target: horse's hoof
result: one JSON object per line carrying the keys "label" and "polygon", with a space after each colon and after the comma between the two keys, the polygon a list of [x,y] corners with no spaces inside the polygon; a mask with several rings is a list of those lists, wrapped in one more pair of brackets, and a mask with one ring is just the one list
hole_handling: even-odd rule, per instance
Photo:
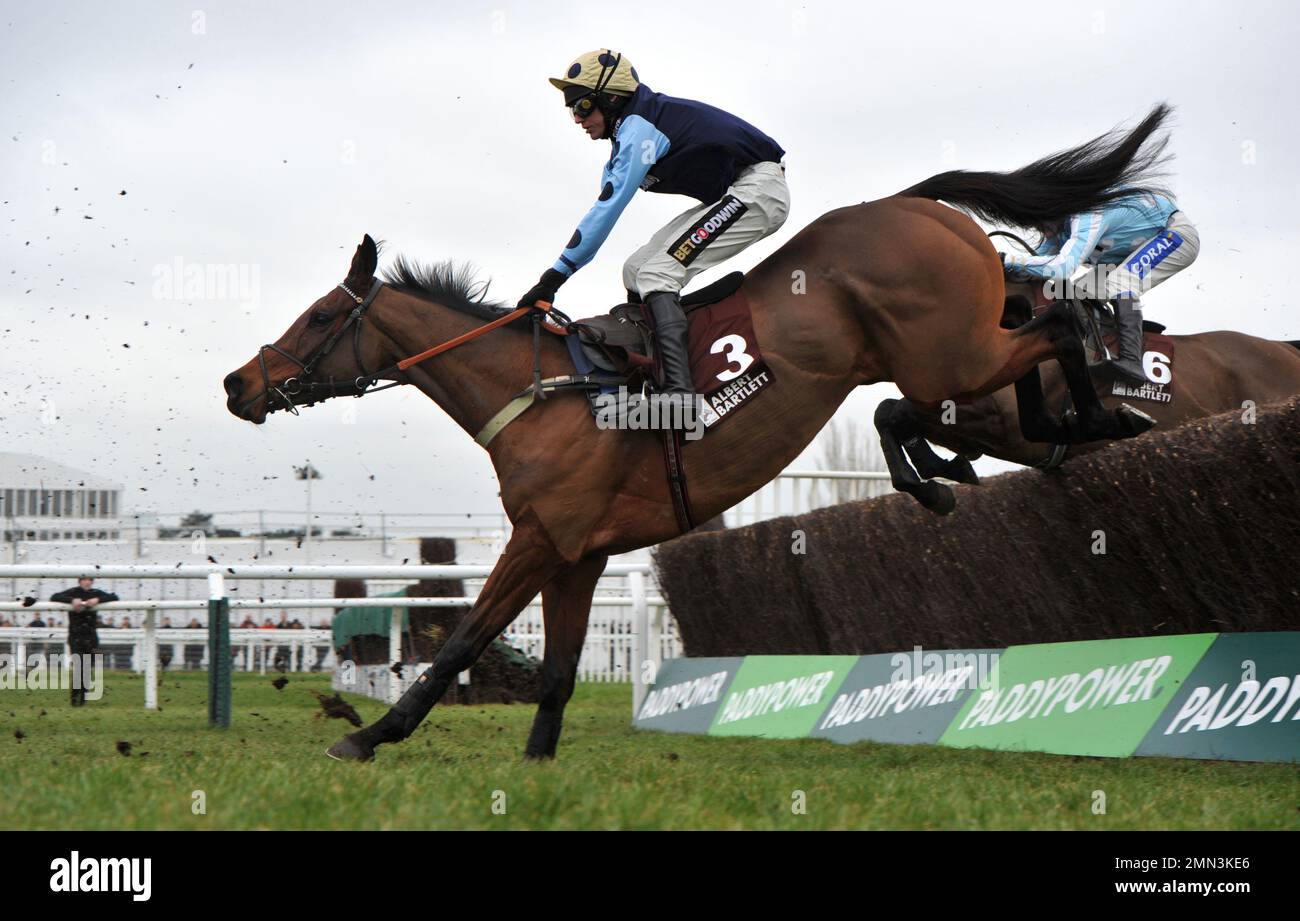
{"label": "horse's hoof", "polygon": [[945,476],[953,481],[970,485],[980,485],[980,480],[967,458],[959,455],[947,462]]}
{"label": "horse's hoof", "polygon": [[1125,433],[1122,437],[1132,437],[1144,433],[1156,425],[1157,420],[1144,412],[1124,402],[1115,411],[1116,419]]}
{"label": "horse's hoof", "polygon": [[374,761],[374,747],[356,738],[356,734],[350,734],[329,748],[326,753],[330,758],[340,761]]}
{"label": "horse's hoof", "polygon": [[956,502],[954,493],[950,488],[937,482],[928,481],[921,484],[912,495],[928,510],[938,515],[943,516],[950,514],[955,508]]}

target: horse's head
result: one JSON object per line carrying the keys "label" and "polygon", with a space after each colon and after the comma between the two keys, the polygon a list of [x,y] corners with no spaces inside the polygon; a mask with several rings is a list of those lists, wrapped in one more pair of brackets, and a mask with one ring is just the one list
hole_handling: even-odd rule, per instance
{"label": "horse's head", "polygon": [[268,414],[282,409],[297,413],[297,406],[310,404],[336,396],[356,396],[375,383],[374,373],[383,363],[380,340],[364,319],[380,284],[375,280],[378,252],[375,241],[367,234],[357,249],[344,282],[313,303],[276,342],[262,346],[252,359],[224,379],[228,410],[237,417],[261,424]]}

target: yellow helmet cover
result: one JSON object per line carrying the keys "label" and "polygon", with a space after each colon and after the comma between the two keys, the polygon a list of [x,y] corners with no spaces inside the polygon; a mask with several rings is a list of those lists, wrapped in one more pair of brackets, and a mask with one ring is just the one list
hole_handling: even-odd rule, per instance
{"label": "yellow helmet cover", "polygon": [[580,55],[570,64],[563,78],[549,78],[551,84],[562,91],[570,86],[581,86],[596,92],[631,96],[640,85],[636,70],[626,57],[609,49],[602,49]]}

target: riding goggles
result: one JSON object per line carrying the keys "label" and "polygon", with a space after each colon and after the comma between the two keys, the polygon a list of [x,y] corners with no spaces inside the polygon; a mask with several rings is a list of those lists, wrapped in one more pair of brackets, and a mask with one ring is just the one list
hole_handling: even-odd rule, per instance
{"label": "riding goggles", "polygon": [[585,97],[572,105],[570,108],[571,113],[576,117],[580,119],[586,119],[596,107],[595,101],[593,97]]}

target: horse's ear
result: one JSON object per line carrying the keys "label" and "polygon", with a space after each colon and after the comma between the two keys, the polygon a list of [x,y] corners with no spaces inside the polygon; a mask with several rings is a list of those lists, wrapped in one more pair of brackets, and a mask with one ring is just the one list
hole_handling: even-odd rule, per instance
{"label": "horse's ear", "polygon": [[354,256],[345,282],[354,288],[366,285],[373,277],[377,268],[378,250],[376,243],[370,235],[366,234],[358,247]]}

